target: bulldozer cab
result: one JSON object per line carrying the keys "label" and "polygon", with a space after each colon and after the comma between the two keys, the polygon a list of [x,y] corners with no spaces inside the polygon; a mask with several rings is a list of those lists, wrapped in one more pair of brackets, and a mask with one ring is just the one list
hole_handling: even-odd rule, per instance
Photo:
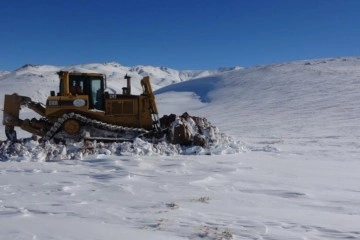
{"label": "bulldozer cab", "polygon": [[68,72],[58,72],[60,79],[60,83],[59,96],[80,95],[87,95],[89,100],[89,109],[105,110],[104,101],[105,76],[101,74],[84,73]]}
{"label": "bulldozer cab", "polygon": [[[50,95],[47,99],[45,104],[33,101],[28,97],[15,94],[9,95],[5,95],[4,104],[3,125],[5,125],[5,133],[8,139],[12,141],[16,141],[16,136],[15,127],[19,127],[28,132],[48,140],[54,137],[63,138],[80,139],[86,137],[97,138],[133,139],[133,137],[148,131],[155,130],[159,133],[162,132],[158,115],[154,94],[151,87],[149,76],[145,76],[140,82],[143,89],[143,93],[139,95],[135,95],[131,94],[131,90],[130,77],[126,75],[127,86],[123,88],[123,94],[110,94],[105,91],[106,87],[106,78],[104,74],[98,73],[83,73],[75,72],[61,71],[57,73],[60,79],[58,92],[54,91],[50,91]],[[42,119],[20,119],[19,115],[21,107],[25,106],[42,116]],[[128,130],[135,135],[129,136],[122,135]],[[105,136],[103,131],[106,131]]]}

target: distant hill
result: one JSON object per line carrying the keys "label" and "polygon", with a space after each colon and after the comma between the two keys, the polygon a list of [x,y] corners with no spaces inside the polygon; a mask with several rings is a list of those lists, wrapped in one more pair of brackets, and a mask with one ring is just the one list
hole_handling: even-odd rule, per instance
{"label": "distant hill", "polygon": [[[218,127],[242,138],[246,135],[250,137],[262,135],[269,137],[289,136],[304,137],[311,135],[334,138],[346,136],[360,137],[360,57],[342,57],[299,61],[259,66],[230,71],[167,86],[156,91],[158,100],[169,101],[161,96],[173,92],[187,92],[187,96],[193,96],[189,93],[197,94],[199,103],[193,113],[197,115],[206,116],[216,123]],[[190,103],[181,110],[190,109]]]}
{"label": "distant hill", "polygon": [[[129,74],[132,78],[133,92],[137,94],[141,92],[141,87],[139,82],[143,76],[150,76],[152,85],[155,90],[171,84],[209,75],[232,70],[233,68],[221,68],[217,70],[177,70],[165,67],[143,66],[141,65],[133,67],[122,66],[114,61],[109,63],[96,63],[67,66],[35,65],[27,64],[11,72],[5,71],[0,71],[0,84],[2,93],[9,93],[16,92],[30,97],[37,101],[44,101],[50,90],[54,90],[58,89],[58,77],[55,72],[62,70],[67,71],[92,72],[99,72],[107,75],[108,86],[119,93],[125,85],[124,75]],[[2,102],[3,96],[0,96],[0,101]]]}

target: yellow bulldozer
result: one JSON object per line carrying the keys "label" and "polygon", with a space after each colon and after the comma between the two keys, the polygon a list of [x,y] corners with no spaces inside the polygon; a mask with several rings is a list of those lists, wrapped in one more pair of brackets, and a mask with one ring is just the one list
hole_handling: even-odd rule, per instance
{"label": "yellow bulldozer", "polygon": [[[171,143],[188,145],[190,144],[205,145],[205,139],[200,132],[204,130],[204,122],[201,118],[190,117],[187,113],[181,116],[171,115],[159,119],[155,98],[148,75],[141,80],[142,91],[141,95],[132,95],[131,90],[131,78],[126,74],[126,86],[121,94],[108,93],[106,83],[106,75],[99,73],[84,73],[64,71],[57,72],[59,79],[59,91],[51,91],[45,105],[41,103],[32,101],[29,97],[16,94],[5,95],[4,104],[3,125],[5,125],[5,133],[9,141],[15,142],[18,138],[14,127],[18,127],[38,137],[43,141],[80,141],[86,139],[104,141],[131,141],[138,137],[151,141],[159,141],[165,139]],[[28,107],[40,115],[41,119],[19,119],[21,107]],[[196,127],[196,131],[189,129],[189,121]]]}

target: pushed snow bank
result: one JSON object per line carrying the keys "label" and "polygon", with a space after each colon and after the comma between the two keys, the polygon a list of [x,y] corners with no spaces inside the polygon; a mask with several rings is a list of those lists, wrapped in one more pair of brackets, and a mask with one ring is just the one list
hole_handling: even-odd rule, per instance
{"label": "pushed snow bank", "polygon": [[205,118],[190,116],[187,112],[179,116],[173,114],[162,117],[159,121],[164,134],[159,137],[150,134],[141,136],[130,142],[102,142],[94,140],[87,140],[75,143],[73,139],[58,144],[53,141],[35,141],[34,138],[28,138],[22,139],[16,142],[0,142],[0,161],[6,161],[10,160],[17,161],[53,161],[69,159],[83,159],[84,157],[102,155],[115,155],[119,156],[124,155],[146,155],[150,156],[155,155],[210,155],[233,154],[246,151],[246,147],[241,142],[237,141],[223,133]]}
{"label": "pushed snow bank", "polygon": [[39,162],[46,161],[55,161],[69,159],[81,159],[92,156],[92,157],[102,155],[115,155],[119,156],[124,155],[145,155],[149,156],[164,155],[211,155],[234,154],[247,151],[247,148],[244,144],[229,137],[220,139],[216,144],[207,147],[193,146],[183,146],[171,144],[166,142],[152,143],[144,141],[138,138],[133,142],[111,143],[95,142],[80,142],[67,145],[51,143],[50,142],[42,143],[29,139],[24,139],[19,143],[4,142],[0,144],[0,161],[35,161]]}

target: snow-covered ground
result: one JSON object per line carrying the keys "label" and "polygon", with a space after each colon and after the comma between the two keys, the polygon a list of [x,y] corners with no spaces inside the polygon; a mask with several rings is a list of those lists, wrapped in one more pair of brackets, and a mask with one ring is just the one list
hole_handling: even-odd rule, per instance
{"label": "snow-covered ground", "polygon": [[[149,148],[136,154],[113,154],[105,150],[94,155],[85,155],[75,160],[60,160],[53,162],[44,162],[36,158],[17,158],[24,160],[0,162],[0,239],[338,239],[360,239],[360,125],[360,58],[343,58],[301,61],[216,72],[203,78],[181,81],[177,84],[160,80],[157,89],[157,100],[161,114],[188,112],[196,116],[205,116],[223,132],[237,140],[237,154],[189,155],[165,155],[154,152]],[[21,82],[20,93],[41,101],[56,83],[56,76],[48,81],[46,77],[30,79],[16,77],[16,73],[12,72],[0,77],[1,102],[5,93],[13,92],[17,81]],[[53,74],[52,66],[47,66],[48,74]],[[33,84],[42,84],[43,89],[34,88]],[[156,71],[150,70],[156,80]],[[0,130],[1,140],[5,134]],[[13,81],[8,78],[13,73]]]}

